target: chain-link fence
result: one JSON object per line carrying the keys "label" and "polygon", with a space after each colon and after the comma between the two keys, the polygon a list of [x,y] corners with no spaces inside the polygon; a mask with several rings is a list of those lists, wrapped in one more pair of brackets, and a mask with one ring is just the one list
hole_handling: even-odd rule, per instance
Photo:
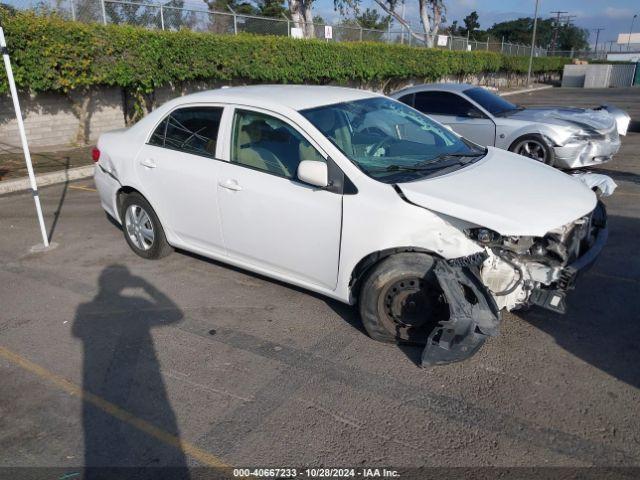
{"label": "chain-link fence", "polygon": [[[99,22],[105,24],[130,24],[152,29],[171,30],[188,29],[196,31],[235,35],[243,33],[297,37],[310,37],[332,42],[358,42],[362,41],[401,44],[412,46],[428,46],[424,35],[403,25],[390,24],[386,31],[360,27],[355,20],[349,20],[336,24],[297,24],[284,15],[280,18],[265,17],[238,13],[230,9],[224,12],[184,6],[184,0],[170,0],[164,3],[152,2],[133,2],[125,0],[50,0],[51,7],[39,0],[35,7],[50,9],[69,19],[86,22]],[[432,42],[435,48],[460,51],[486,51],[499,52],[509,55],[530,56],[532,46],[504,42],[488,41],[482,42],[467,38],[441,34],[434,37]],[[536,46],[533,56],[547,56],[547,50]]]}

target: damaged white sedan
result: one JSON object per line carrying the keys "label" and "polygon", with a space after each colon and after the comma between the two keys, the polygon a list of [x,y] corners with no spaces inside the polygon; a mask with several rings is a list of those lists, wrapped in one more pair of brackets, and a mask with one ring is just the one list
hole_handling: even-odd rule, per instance
{"label": "damaged white sedan", "polygon": [[332,87],[290,86],[257,86],[222,89],[189,95],[167,103],[130,128],[102,135],[92,155],[96,161],[95,180],[103,208],[123,226],[124,238],[134,252],[145,258],[160,258],[177,247],[294,284],[350,304],[358,304],[365,329],[375,340],[424,343],[423,364],[432,365],[461,360],[474,354],[489,336],[498,335],[501,310],[536,305],[562,313],[566,296],[579,272],[594,261],[607,238],[605,211],[584,183],[538,162],[493,147],[481,148],[400,102],[370,92]]}
{"label": "damaged white sedan", "polygon": [[558,107],[535,107],[523,108],[483,88],[466,84],[440,83],[415,86],[394,93],[390,96],[411,106],[450,127],[465,138],[481,145],[494,146],[520,154],[561,169],[574,169],[607,163],[617,153],[621,145],[620,136],[626,135],[630,120],[630,116],[618,108],[611,106],[603,106],[593,109]]}

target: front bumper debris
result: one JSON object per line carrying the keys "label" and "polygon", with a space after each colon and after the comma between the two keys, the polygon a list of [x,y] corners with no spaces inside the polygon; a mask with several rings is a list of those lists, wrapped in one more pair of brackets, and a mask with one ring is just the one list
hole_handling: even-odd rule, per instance
{"label": "front bumper debris", "polygon": [[560,278],[552,288],[537,288],[532,291],[528,303],[562,314],[566,312],[566,305],[565,298],[569,290],[574,289],[577,278],[586,271],[593,265],[607,242],[608,236],[608,229],[606,225],[599,229],[593,244],[590,249],[570,264],[564,267],[560,274]]}
{"label": "front bumper debris", "polygon": [[435,267],[435,274],[449,307],[449,320],[441,321],[428,337],[427,344],[422,355],[422,366],[441,365],[464,360],[474,355],[484,343],[488,336],[497,336],[499,331],[500,314],[495,302],[472,268],[455,266],[443,260],[439,260]]}

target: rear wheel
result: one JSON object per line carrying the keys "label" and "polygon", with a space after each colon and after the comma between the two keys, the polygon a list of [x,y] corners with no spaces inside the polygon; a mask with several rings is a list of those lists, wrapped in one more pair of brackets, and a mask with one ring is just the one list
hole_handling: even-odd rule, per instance
{"label": "rear wheel", "polygon": [[147,259],[156,259],[164,257],[173,251],[172,247],[167,243],[164,231],[154,210],[145,198],[137,192],[134,192],[126,195],[122,202],[120,216],[122,220],[123,231],[126,242],[135,253],[140,256]]}
{"label": "rear wheel", "polygon": [[552,166],[555,160],[553,150],[548,146],[546,141],[539,135],[526,135],[516,140],[510,148],[510,151]]}
{"label": "rear wheel", "polygon": [[364,327],[373,339],[385,342],[406,342],[424,344],[432,330],[436,327],[438,322],[448,318],[448,308],[434,273],[435,259],[425,254],[402,253],[386,258],[373,268],[366,278],[361,288],[359,306]]}

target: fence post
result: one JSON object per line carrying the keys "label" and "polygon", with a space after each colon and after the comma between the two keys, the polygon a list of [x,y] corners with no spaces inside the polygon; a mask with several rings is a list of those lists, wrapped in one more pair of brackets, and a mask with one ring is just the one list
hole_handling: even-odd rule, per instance
{"label": "fence post", "polygon": [[227,7],[232,14],[233,16],[234,35],[236,35],[238,34],[237,25],[237,19],[236,12],[232,9],[230,5],[227,5]]}
{"label": "fence post", "polygon": [[75,5],[75,0],[70,0],[71,14],[73,22],[74,21],[76,20]]}
{"label": "fence post", "polygon": [[453,48],[453,35],[449,35],[449,50],[452,50]]}
{"label": "fence post", "polygon": [[504,35],[501,40],[501,53],[504,53]]}
{"label": "fence post", "polygon": [[160,13],[161,29],[164,30],[165,30],[164,19],[163,11],[163,7],[161,3],[160,6]]}
{"label": "fence post", "polygon": [[287,22],[287,36],[290,37],[290,19],[285,14],[281,12],[281,14],[285,19]]}
{"label": "fence post", "polygon": [[105,0],[101,0],[101,7],[103,19],[103,24],[105,25],[107,24],[106,13],[105,4]]}

